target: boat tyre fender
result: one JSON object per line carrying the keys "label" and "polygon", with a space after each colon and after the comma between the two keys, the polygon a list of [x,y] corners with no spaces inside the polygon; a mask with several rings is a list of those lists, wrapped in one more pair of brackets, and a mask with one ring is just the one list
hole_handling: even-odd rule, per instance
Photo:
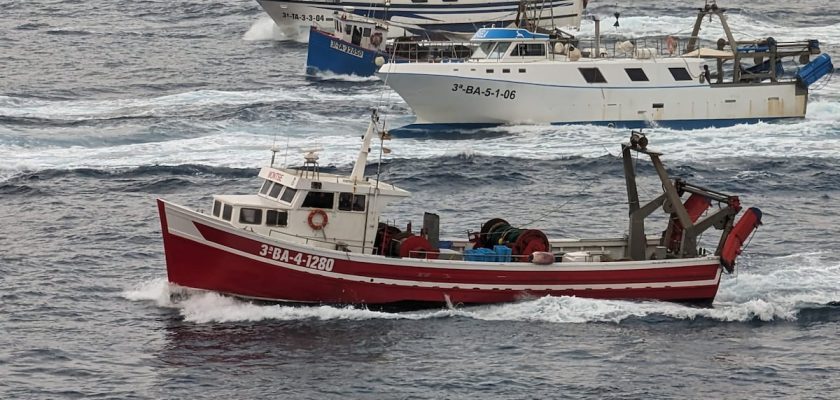
{"label": "boat tyre fender", "polygon": [[376,32],[371,35],[370,40],[371,45],[375,47],[380,47],[378,46],[382,43],[383,37],[383,36],[381,32]]}
{"label": "boat tyre fender", "polygon": [[314,230],[322,230],[328,223],[328,216],[324,210],[320,209],[313,209],[309,214],[307,220],[309,227]]}
{"label": "boat tyre fender", "polygon": [[676,37],[668,35],[666,39],[666,44],[670,55],[672,55],[676,53],[677,49],[677,42]]}
{"label": "boat tyre fender", "polygon": [[755,229],[761,224],[762,214],[761,210],[755,207],[750,207],[734,226],[727,237],[722,251],[720,255],[720,260],[721,264],[728,273],[733,273],[735,266],[735,261],[738,255],[742,252],[744,244]]}

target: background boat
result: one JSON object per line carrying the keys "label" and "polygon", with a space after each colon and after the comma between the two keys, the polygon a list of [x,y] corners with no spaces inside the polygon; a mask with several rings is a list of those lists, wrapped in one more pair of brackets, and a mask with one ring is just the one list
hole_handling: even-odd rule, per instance
{"label": "background boat", "polygon": [[[413,127],[432,129],[483,127],[504,124],[599,124],[617,127],[665,126],[688,129],[805,117],[809,87],[833,71],[830,55],[823,54],[817,39],[792,41],[770,37],[762,39],[735,39],[725,12],[712,2],[698,12],[692,33],[685,39],[670,35],[658,38],[621,38],[608,43],[599,34],[592,40],[561,41],[548,35],[515,28],[481,28],[471,40],[477,51],[462,64],[394,63],[383,65],[379,71],[390,87],[400,94],[418,117]],[[717,21],[724,28],[724,36],[714,44],[700,45],[697,35],[707,18]]]}
{"label": "background boat", "polygon": [[384,21],[359,17],[346,13],[336,13],[335,30],[333,34],[319,29],[315,26],[310,27],[309,41],[307,45],[306,74],[310,76],[316,76],[320,74],[341,75],[357,77],[372,77],[383,64],[390,62],[458,62],[472,54],[473,49],[468,42],[436,41],[429,40],[432,32],[422,32],[425,36],[414,35],[387,39],[389,30],[397,28]]}
{"label": "background boat", "polygon": [[[453,33],[470,35],[480,27],[490,24],[505,26],[513,23],[522,2],[509,0],[393,0],[389,2],[334,2],[330,0],[258,0],[258,2],[286,36],[306,38],[311,25],[316,25],[319,29],[329,32],[333,29],[334,13],[351,7],[355,14],[366,17],[391,21],[407,27],[403,29],[392,31],[392,35],[403,36],[411,32],[410,26],[416,26],[423,30],[445,31]],[[578,26],[587,2],[583,0],[552,0],[545,2],[527,2],[529,11],[536,11],[540,26],[549,28],[554,27]]]}

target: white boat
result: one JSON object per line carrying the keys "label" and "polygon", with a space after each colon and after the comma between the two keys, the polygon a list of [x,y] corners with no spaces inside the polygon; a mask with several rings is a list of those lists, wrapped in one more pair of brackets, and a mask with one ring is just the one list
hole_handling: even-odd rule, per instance
{"label": "white boat", "polygon": [[322,31],[332,32],[335,12],[349,9],[355,14],[371,18],[389,21],[397,26],[404,26],[406,30],[394,29],[390,32],[395,35],[405,35],[414,27],[427,31],[432,31],[471,34],[483,26],[508,26],[513,24],[523,4],[529,14],[536,15],[532,20],[538,20],[539,26],[551,29],[555,27],[578,27],[586,4],[586,0],[549,0],[545,2],[526,4],[518,0],[388,0],[378,2],[367,2],[332,0],[257,0],[286,36],[308,38],[310,26],[315,25]]}
{"label": "white boat", "polygon": [[[600,124],[634,128],[655,125],[679,128],[698,128],[786,118],[802,118],[806,112],[809,85],[834,67],[826,53],[812,60],[811,56],[820,53],[818,41],[779,42],[771,38],[759,41],[735,41],[722,10],[712,3],[701,9],[691,37],[684,39],[670,37],[651,40],[623,41],[603,46],[596,31],[595,43],[582,49],[573,42],[565,44],[547,35],[511,28],[491,28],[479,30],[471,40],[479,46],[469,61],[461,63],[438,63],[386,64],[378,71],[388,85],[400,94],[417,116],[416,126],[427,129],[457,126],[470,128],[503,124]],[[718,16],[728,37],[719,40],[716,48],[696,48],[701,21],[710,16]],[[781,71],[783,58],[795,59],[806,66],[786,74]]]}

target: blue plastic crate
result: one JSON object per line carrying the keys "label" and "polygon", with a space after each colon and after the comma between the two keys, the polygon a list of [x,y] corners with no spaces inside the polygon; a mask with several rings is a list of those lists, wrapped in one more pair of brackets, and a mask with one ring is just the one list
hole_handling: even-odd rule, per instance
{"label": "blue plastic crate", "polygon": [[496,255],[496,261],[501,262],[510,262],[512,257],[512,249],[507,246],[503,245],[495,245],[493,249]]}

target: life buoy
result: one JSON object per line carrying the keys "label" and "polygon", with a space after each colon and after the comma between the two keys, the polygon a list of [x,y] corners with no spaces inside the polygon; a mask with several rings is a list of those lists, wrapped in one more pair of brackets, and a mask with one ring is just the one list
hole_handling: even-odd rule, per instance
{"label": "life buoy", "polygon": [[676,53],[677,49],[677,39],[673,36],[668,35],[666,39],[666,45],[668,49],[670,55],[672,55]]}
{"label": "life buoy", "polygon": [[373,46],[377,47],[382,43],[383,37],[382,33],[380,32],[374,32],[370,38],[370,42]]}
{"label": "life buoy", "polygon": [[[325,211],[321,209],[314,209],[309,213],[307,221],[309,226],[314,230],[320,230],[324,228],[328,223],[328,217]],[[320,221],[316,222],[315,217],[320,215]]]}

